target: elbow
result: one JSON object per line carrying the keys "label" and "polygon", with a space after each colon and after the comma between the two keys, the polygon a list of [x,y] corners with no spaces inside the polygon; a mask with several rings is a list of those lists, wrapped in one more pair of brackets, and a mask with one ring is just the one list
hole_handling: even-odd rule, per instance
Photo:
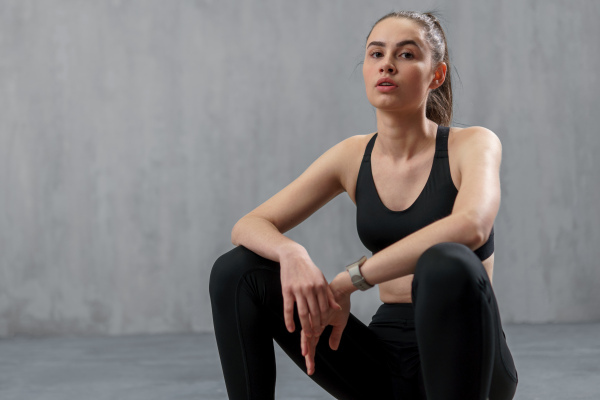
{"label": "elbow", "polygon": [[236,222],[236,223],[233,227],[231,233],[231,241],[234,246],[238,246],[239,244],[239,230],[241,219]]}
{"label": "elbow", "polygon": [[477,249],[486,243],[489,238],[491,232],[491,228],[481,216],[473,214],[467,214],[465,221],[465,232],[469,232],[469,234],[465,235],[465,244],[473,250]]}
{"label": "elbow", "polygon": [[474,229],[474,231],[471,245],[470,246],[472,250],[475,250],[479,248],[484,245],[487,241],[489,237],[489,232],[486,234],[484,230],[480,229]]}
{"label": "elbow", "polygon": [[247,213],[246,215],[240,218],[233,227],[231,233],[231,241],[233,245],[238,246],[242,244],[245,240],[244,238],[248,236],[247,230],[253,231],[253,225],[255,222],[255,218]]}

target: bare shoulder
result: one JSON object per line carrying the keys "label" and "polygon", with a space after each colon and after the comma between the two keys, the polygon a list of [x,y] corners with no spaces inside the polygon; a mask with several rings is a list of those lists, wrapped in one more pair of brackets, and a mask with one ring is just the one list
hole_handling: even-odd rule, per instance
{"label": "bare shoulder", "polygon": [[348,155],[352,152],[362,152],[367,144],[374,134],[374,133],[362,134],[354,135],[347,138],[340,142],[344,146],[346,151],[351,152]]}
{"label": "bare shoulder", "polygon": [[366,135],[354,135],[346,138],[332,147],[322,155],[332,160],[330,161],[336,165],[342,179],[350,169],[356,164],[355,159],[360,153],[362,156],[362,152],[372,134],[368,134]]}
{"label": "bare shoulder", "polygon": [[281,190],[246,215],[262,218],[270,222],[283,234],[299,224],[339,194],[349,190],[349,175],[355,168],[357,172],[361,162],[357,155],[364,139],[357,135],[345,139],[331,147],[313,162],[302,174]]}
{"label": "bare shoulder", "polygon": [[343,141],[344,145],[344,155],[340,170],[340,180],[344,188],[351,200],[355,203],[355,195],[357,178],[366,146],[375,133],[374,133],[356,135],[349,137]]}
{"label": "bare shoulder", "polygon": [[465,128],[452,127],[448,141],[448,150],[451,173],[456,187],[461,188],[464,175],[470,171],[481,171],[484,165],[488,165],[494,170],[498,170],[501,160],[502,148],[500,140],[494,132],[486,128],[479,126],[474,126]]}
{"label": "bare shoulder", "polygon": [[501,148],[501,143],[499,138],[494,132],[487,128],[479,126],[472,126],[465,128],[453,127],[452,126],[448,145],[457,149],[461,149],[466,146],[467,147],[475,146],[476,147],[482,146],[487,147],[487,146]]}

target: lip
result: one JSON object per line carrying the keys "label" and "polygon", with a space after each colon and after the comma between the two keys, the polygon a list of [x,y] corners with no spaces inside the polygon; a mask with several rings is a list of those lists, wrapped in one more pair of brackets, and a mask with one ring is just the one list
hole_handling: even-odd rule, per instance
{"label": "lip", "polygon": [[392,79],[388,78],[382,78],[377,81],[376,86],[378,86],[384,82],[389,83],[395,86],[397,86],[395,82]]}
{"label": "lip", "polygon": [[[378,91],[383,92],[388,92],[393,90],[397,88],[396,84],[392,79],[388,78],[382,78],[377,81],[376,87]],[[393,86],[380,86],[383,82],[389,83]]]}

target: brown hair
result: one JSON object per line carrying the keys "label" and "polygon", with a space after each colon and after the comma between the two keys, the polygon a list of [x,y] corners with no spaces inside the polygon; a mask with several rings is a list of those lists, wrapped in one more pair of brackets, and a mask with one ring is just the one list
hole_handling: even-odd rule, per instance
{"label": "brown hair", "polygon": [[391,17],[408,19],[417,22],[424,30],[426,39],[432,50],[433,69],[442,61],[447,65],[447,70],[445,80],[441,86],[431,91],[428,97],[426,107],[426,117],[440,125],[446,126],[450,126],[453,112],[451,79],[449,54],[445,34],[437,17],[431,12],[422,13],[411,11],[399,11],[386,14],[375,23],[367,36],[367,40],[375,26],[383,20]]}

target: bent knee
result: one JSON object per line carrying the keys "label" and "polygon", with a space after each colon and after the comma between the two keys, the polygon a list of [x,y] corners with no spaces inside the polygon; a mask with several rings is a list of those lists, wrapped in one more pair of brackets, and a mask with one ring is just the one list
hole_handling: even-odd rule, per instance
{"label": "bent knee", "polygon": [[426,250],[421,256],[417,262],[415,273],[415,278],[422,284],[444,287],[451,285],[457,285],[461,286],[470,282],[476,282],[481,274],[481,270],[485,271],[481,262],[474,252],[466,246],[462,244],[453,242],[438,243]]}
{"label": "bent knee", "polygon": [[209,282],[209,291],[212,302],[218,300],[220,296],[229,296],[236,287],[241,279],[250,271],[260,266],[276,266],[278,263],[260,256],[245,247],[240,245],[225,253],[218,258],[213,265],[210,275]]}

